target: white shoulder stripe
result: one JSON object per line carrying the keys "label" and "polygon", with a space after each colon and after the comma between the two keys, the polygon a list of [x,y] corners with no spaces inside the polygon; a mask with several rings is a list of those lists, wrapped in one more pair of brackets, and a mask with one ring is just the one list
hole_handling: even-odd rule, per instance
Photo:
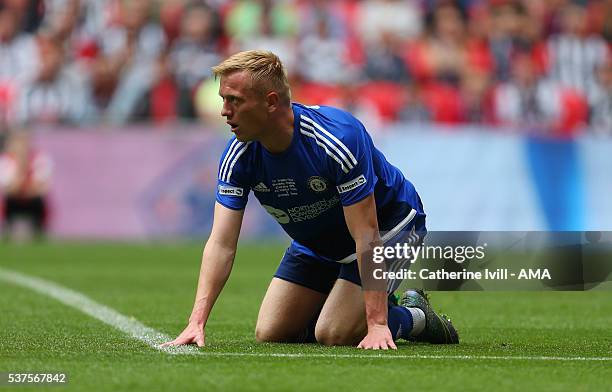
{"label": "white shoulder stripe", "polygon": [[300,122],[300,126],[309,130],[315,135],[317,139],[325,143],[334,150],[337,154],[346,164],[349,170],[354,167],[346,156],[332,143],[328,139],[324,137],[311,126],[304,122]]}
{"label": "white shoulder stripe", "polygon": [[237,148],[241,143],[236,139],[234,139],[231,144],[229,149],[223,160],[219,170],[218,177],[220,179],[222,178],[229,161],[231,161],[231,158]]}
{"label": "white shoulder stripe", "polygon": [[341,167],[344,172],[347,173],[349,171],[341,160],[335,155],[329,151],[326,145],[320,142],[314,134],[303,129],[300,129],[300,132],[304,135],[309,137],[315,140],[315,142],[325,150],[326,154],[333,158]]}
{"label": "white shoulder stripe", "polygon": [[307,117],[302,114],[302,115],[299,116],[304,120],[315,126],[315,127],[326,135],[340,146],[346,153],[351,160],[354,165],[356,165],[357,161],[354,156],[344,144],[337,138],[332,134],[326,130],[321,126],[313,120],[311,118]]}
{"label": "white shoulder stripe", "polygon": [[229,170],[225,179],[222,179],[224,182],[229,183],[232,174],[233,168],[237,161],[240,157],[247,149],[251,143],[252,142],[247,142],[247,143],[243,145],[239,151],[235,154],[235,156],[232,161],[230,167],[229,165]]}

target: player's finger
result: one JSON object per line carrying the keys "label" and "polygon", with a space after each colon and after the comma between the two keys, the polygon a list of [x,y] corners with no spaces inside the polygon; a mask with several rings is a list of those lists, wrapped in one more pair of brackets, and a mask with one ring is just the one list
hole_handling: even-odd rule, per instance
{"label": "player's finger", "polygon": [[161,344],[160,347],[165,347],[173,345],[173,344],[175,341],[176,340],[172,340]]}
{"label": "player's finger", "polygon": [[204,337],[202,336],[198,336],[196,339],[196,343],[198,347],[203,347],[204,345]]}
{"label": "player's finger", "polygon": [[383,341],[381,345],[380,343],[380,348],[383,350],[388,350],[389,347],[388,346],[386,341]]}
{"label": "player's finger", "polygon": [[388,342],[389,348],[396,350],[397,350],[397,346],[393,340],[391,340]]}
{"label": "player's finger", "polygon": [[175,346],[187,344],[193,342],[193,338],[189,337],[185,337],[181,338],[180,336],[172,342],[172,345]]}

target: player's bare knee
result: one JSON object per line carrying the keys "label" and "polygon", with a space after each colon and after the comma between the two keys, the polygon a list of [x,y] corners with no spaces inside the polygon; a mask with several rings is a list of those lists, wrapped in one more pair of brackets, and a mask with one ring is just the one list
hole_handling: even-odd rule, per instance
{"label": "player's bare knee", "polygon": [[343,346],[352,345],[352,339],[347,339],[347,335],[337,330],[327,330],[321,331],[315,335],[318,343],[328,346]]}
{"label": "player's bare knee", "polygon": [[286,342],[288,341],[287,337],[280,333],[274,328],[269,328],[271,327],[257,325],[255,331],[255,337],[257,342],[262,343],[268,342],[271,343],[275,343]]}
{"label": "player's bare knee", "polygon": [[261,327],[258,325],[255,330],[255,335],[256,341],[260,343],[269,342],[275,342],[276,340],[272,330],[269,330],[271,329],[265,327]]}
{"label": "player's bare knee", "polygon": [[272,335],[270,334],[266,331],[258,329],[256,329],[255,334],[255,338],[257,342],[262,343],[269,342],[273,342],[275,341]]}
{"label": "player's bare knee", "polygon": [[353,345],[355,340],[353,335],[353,331],[348,330],[337,325],[321,325],[317,324],[315,331],[315,337],[317,341],[321,344],[329,346],[342,346]]}

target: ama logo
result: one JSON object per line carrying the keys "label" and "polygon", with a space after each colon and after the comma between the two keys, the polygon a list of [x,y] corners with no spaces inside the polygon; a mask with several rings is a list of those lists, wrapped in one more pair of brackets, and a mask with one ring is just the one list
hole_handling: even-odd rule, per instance
{"label": "ama logo", "polygon": [[534,279],[541,280],[546,279],[550,280],[551,276],[549,270],[545,268],[546,269],[521,269],[520,273],[519,274],[518,279],[528,279],[526,280]]}

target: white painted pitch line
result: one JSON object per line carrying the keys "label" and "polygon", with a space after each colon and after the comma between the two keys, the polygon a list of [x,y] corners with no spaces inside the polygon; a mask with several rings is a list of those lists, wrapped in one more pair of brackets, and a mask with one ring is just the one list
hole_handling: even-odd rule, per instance
{"label": "white painted pitch line", "polygon": [[160,348],[159,344],[173,339],[169,336],[144,325],[132,317],[126,316],[106,306],[101,304],[78,292],[61,286],[53,282],[23,274],[18,272],[0,268],[0,280],[28,288],[45,296],[51,297],[62,303],[78,310],[123,332],[155,349],[172,354],[194,354],[199,352],[195,346],[166,347]]}
{"label": "white painted pitch line", "polygon": [[171,337],[141,323],[132,317],[126,316],[76,291],[61,286],[56,283],[6,269],[0,267],[0,280],[27,288],[46,296],[53,298],[66,305],[74,308],[106,324],[115,328],[157,350],[174,355],[197,355],[207,357],[253,357],[286,358],[374,359],[424,359],[447,360],[500,360],[504,361],[513,360],[542,361],[590,361],[603,362],[612,361],[612,357],[569,357],[547,356],[508,356],[454,355],[424,355],[416,354],[412,355],[396,354],[345,354],[323,353],[254,353],[232,352],[218,352],[202,351],[194,346],[167,347],[163,348],[159,347],[161,343],[171,340]]}
{"label": "white painted pitch line", "polygon": [[199,351],[195,354],[206,356],[219,357],[267,357],[290,358],[318,358],[341,359],[390,359],[424,359],[447,360],[503,360],[501,361],[514,360],[549,361],[612,361],[612,357],[564,357],[542,356],[490,356],[468,355],[426,355],[416,354],[412,355],[396,354],[392,354],[396,351],[388,351],[388,354],[344,354],[322,353],[246,353],[224,352],[213,352]]}

